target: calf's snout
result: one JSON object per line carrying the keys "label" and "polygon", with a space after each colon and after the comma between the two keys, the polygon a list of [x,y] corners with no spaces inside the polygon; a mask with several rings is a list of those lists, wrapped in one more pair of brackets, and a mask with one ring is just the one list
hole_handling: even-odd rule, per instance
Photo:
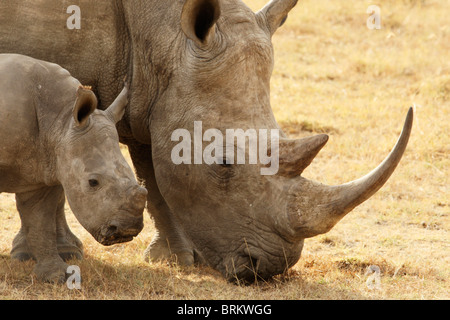
{"label": "calf's snout", "polygon": [[101,228],[99,236],[97,239],[97,241],[104,245],[108,246],[113,244],[126,242],[130,241],[142,231],[143,227],[143,220],[141,215],[141,218],[136,218],[130,219],[130,217],[127,218],[126,222],[118,220],[114,220],[105,225]]}

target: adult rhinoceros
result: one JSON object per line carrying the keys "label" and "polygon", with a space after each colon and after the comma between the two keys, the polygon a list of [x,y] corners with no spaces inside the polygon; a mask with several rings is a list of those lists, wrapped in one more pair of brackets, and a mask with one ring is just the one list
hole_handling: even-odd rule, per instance
{"label": "adult rhinoceros", "polygon": [[291,141],[281,131],[279,145],[279,169],[277,175],[261,175],[260,164],[175,164],[170,156],[175,143],[170,138],[175,129],[183,128],[193,132],[194,121],[202,121],[203,130],[214,128],[222,132],[229,128],[252,129],[278,129],[270,104],[270,79],[274,61],[271,38],[298,0],[273,0],[255,14],[241,0],[141,0],[77,1],[81,14],[80,29],[69,29],[66,23],[71,14],[66,9],[73,4],[71,0],[11,1],[1,0],[0,5],[0,52],[15,52],[58,63],[68,70],[84,84],[92,85],[99,98],[100,108],[106,108],[120,91],[125,77],[130,80],[130,101],[124,118],[118,125],[121,142],[127,144],[138,176],[148,189],[148,208],[158,231],[145,253],[152,260],[175,257],[180,264],[206,263],[219,270],[229,279],[255,279],[255,275],[265,278],[282,272],[298,261],[305,239],[328,231],[347,213],[374,194],[387,180],[400,160],[408,140],[412,123],[412,111],[409,112],[402,135],[389,157],[373,172],[361,179],[343,185],[330,187],[307,180],[300,175],[327,141],[326,135]]}

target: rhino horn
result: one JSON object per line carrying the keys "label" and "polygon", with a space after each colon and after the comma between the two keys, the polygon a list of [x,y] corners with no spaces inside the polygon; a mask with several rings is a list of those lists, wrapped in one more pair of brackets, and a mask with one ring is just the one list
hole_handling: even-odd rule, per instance
{"label": "rhino horn", "polygon": [[267,26],[272,36],[278,28],[283,25],[287,18],[289,12],[294,8],[298,1],[299,0],[271,0],[268,4],[261,9],[256,15],[262,17],[267,21]]}
{"label": "rhino horn", "polygon": [[114,101],[108,108],[105,112],[109,115],[110,119],[115,123],[119,122],[121,120],[125,113],[125,107],[127,106],[128,102],[128,84],[125,84],[125,85],[121,92]]}
{"label": "rhino horn", "polygon": [[288,139],[280,141],[280,150],[279,161],[280,167],[278,173],[280,175],[288,177],[294,177],[300,175],[304,170],[312,161],[318,153],[328,141],[328,135],[324,134],[301,139],[289,140]]}
{"label": "rhino horn", "polygon": [[349,212],[357,206],[369,198],[384,185],[397,166],[406,148],[412,128],[413,118],[413,110],[410,108],[407,115],[402,132],[394,148],[384,161],[375,169],[365,176],[357,180],[342,185],[334,186],[327,186],[316,182],[310,181],[302,177],[297,177],[298,180],[290,190],[289,194],[293,201],[289,201],[287,209],[289,230],[292,235],[297,238],[306,238],[311,237],[328,232],[331,228]]}

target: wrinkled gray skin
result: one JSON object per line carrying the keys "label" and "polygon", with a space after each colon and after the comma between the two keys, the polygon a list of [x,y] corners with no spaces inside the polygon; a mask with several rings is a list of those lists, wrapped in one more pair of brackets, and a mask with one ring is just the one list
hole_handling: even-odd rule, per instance
{"label": "wrinkled gray skin", "polygon": [[300,175],[329,138],[325,135],[291,141],[281,132],[280,151],[280,170],[276,176],[261,176],[260,165],[174,165],[171,159],[171,150],[178,142],[171,142],[172,131],[182,128],[193,131],[193,121],[203,121],[203,129],[278,129],[270,104],[270,79],[274,63],[271,39],[298,1],[294,0],[273,0],[255,14],[241,0],[175,0],[79,1],[82,17],[80,30],[69,30],[64,26],[69,14],[64,13],[71,1],[44,0],[37,2],[21,0],[13,2],[2,0],[0,4],[0,52],[20,52],[61,64],[84,83],[92,85],[100,98],[100,108],[105,108],[119,91],[125,75],[131,82],[131,95],[124,119],[118,125],[120,140],[128,146],[138,175],[148,189],[148,207],[158,232],[146,251],[146,257],[152,260],[175,258],[180,264],[205,263],[219,270],[230,280],[239,279],[251,281],[281,273],[298,261],[305,239],[328,231],[346,214],[377,191],[387,180],[399,161],[407,144],[412,122],[412,111],[408,115],[402,136],[389,158],[373,173],[360,180],[340,186],[329,187],[304,179]]}
{"label": "wrinkled gray skin", "polygon": [[21,238],[14,241],[25,241],[27,251],[12,253],[25,259],[31,257],[37,260],[35,271],[39,278],[46,281],[63,281],[67,267],[62,258],[69,258],[71,254],[79,258],[82,254],[82,245],[68,228],[65,219],[57,222],[56,216],[64,217],[65,194],[76,218],[96,240],[105,245],[132,240],[143,228],[143,212],[148,191],[138,185],[133,172],[120,152],[118,135],[115,125],[122,117],[127,103],[127,88],[123,90],[114,103],[105,111],[96,110],[97,100],[93,92],[80,86],[80,82],[58,65],[15,54],[0,54],[0,141],[0,192],[15,193],[17,206],[22,222]]}

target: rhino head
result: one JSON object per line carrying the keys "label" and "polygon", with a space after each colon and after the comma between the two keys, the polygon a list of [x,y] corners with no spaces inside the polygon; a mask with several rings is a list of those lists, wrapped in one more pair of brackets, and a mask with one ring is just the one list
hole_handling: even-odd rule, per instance
{"label": "rhino head", "polygon": [[[285,20],[289,12],[296,4],[297,0],[284,0],[272,1],[256,14],[240,1],[222,0],[187,0],[181,12],[181,32],[172,44],[181,48],[174,60],[169,83],[161,100],[154,104],[150,123],[153,162],[159,190],[194,248],[194,259],[206,263],[219,270],[230,280],[238,279],[252,281],[259,277],[265,278],[281,273],[298,262],[305,239],[327,232],[350,211],[374,194],[387,180],[397,165],[406,147],[412,126],[412,110],[408,113],[402,134],[392,152],[380,166],[363,178],[339,186],[329,186],[304,179],[301,174],[329,139],[326,134],[295,140],[289,139],[281,130],[279,136],[279,167],[275,175],[261,175],[262,164],[237,164],[229,159],[226,148],[222,154],[225,160],[208,164],[194,160],[194,151],[186,157],[191,160],[180,163],[171,159],[171,152],[180,142],[182,138],[170,142],[170,137],[180,128],[195,136],[194,123],[201,121],[203,133],[211,128],[225,136],[227,129],[279,130],[270,105],[270,80],[274,62],[271,37]],[[206,143],[200,147],[200,153],[205,150]],[[195,143],[193,138],[186,145]],[[172,106],[169,112],[167,106]]]}
{"label": "rhino head", "polygon": [[132,170],[121,153],[118,134],[115,125],[123,116],[127,102],[127,95],[128,89],[124,88],[112,105],[105,111],[97,110],[97,98],[91,90],[80,86],[77,91],[77,97],[72,110],[72,115],[67,124],[67,129],[60,142],[57,149],[57,170],[59,178],[64,188],[69,204],[78,221],[90,232],[97,241],[104,245],[110,245],[131,240],[143,229],[143,212],[146,202],[147,190],[138,185]]}

